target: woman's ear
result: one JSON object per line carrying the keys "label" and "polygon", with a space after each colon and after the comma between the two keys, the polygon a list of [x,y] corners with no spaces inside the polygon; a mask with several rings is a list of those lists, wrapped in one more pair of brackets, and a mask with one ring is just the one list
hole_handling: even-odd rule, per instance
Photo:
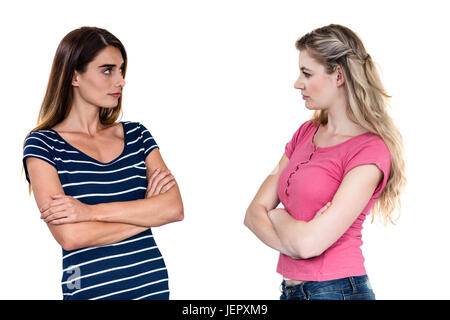
{"label": "woman's ear", "polygon": [[343,70],[340,65],[338,65],[335,70],[336,83],[338,87],[340,87],[345,84],[345,79]]}
{"label": "woman's ear", "polygon": [[79,79],[80,73],[79,75],[78,71],[75,70],[74,73],[72,80],[72,86],[77,87],[79,87]]}

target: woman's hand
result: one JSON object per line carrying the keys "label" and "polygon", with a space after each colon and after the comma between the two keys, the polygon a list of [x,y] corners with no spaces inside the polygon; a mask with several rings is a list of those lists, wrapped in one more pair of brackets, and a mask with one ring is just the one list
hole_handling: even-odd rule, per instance
{"label": "woman's hand", "polygon": [[176,184],[175,180],[172,174],[170,174],[170,171],[161,171],[158,167],[151,175],[149,179],[145,198],[149,198],[166,192]]}
{"label": "woman's hand", "polygon": [[55,225],[70,223],[90,221],[92,220],[92,215],[90,210],[90,206],[81,202],[73,197],[59,194],[51,196],[52,200],[40,208],[41,218],[47,223]]}

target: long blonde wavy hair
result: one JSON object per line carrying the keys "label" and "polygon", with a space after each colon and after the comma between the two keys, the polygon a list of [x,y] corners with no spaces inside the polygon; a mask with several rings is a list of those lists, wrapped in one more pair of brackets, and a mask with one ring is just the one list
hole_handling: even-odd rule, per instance
{"label": "long blonde wavy hair", "polygon": [[[326,68],[326,72],[331,74],[338,65],[343,69],[345,80],[345,87],[348,103],[346,112],[349,119],[367,130],[380,136],[389,148],[391,155],[391,163],[390,174],[384,189],[372,208],[372,224],[376,215],[385,226],[389,222],[394,224],[401,214],[401,194],[406,185],[405,166],[402,135],[395,125],[388,112],[390,96],[386,93],[375,64],[357,34],[345,26],[332,24],[314,30],[298,39],[295,44],[298,50],[306,50],[310,56]],[[328,115],[327,110],[319,110],[314,112],[311,119],[316,125],[320,124],[325,125],[328,121]],[[397,209],[398,214],[394,220],[393,212]]]}

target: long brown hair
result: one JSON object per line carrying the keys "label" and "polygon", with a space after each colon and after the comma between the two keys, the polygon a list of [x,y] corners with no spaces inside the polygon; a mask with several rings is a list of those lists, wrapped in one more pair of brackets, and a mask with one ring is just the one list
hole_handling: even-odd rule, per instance
{"label": "long brown hair", "polygon": [[[401,211],[400,195],[405,187],[406,183],[402,136],[388,113],[390,95],[386,93],[375,64],[365,48],[360,38],[350,29],[342,25],[332,24],[314,30],[297,40],[295,45],[298,50],[305,50],[317,61],[325,67],[328,73],[332,73],[338,65],[344,70],[345,86],[348,103],[346,112],[349,119],[367,130],[380,136],[389,148],[391,155],[391,168],[387,183],[380,196],[375,203],[372,212],[372,223],[376,214],[385,225],[389,222],[395,224],[391,213],[397,208],[399,218]],[[325,125],[328,120],[327,110],[319,110],[314,112],[312,119],[315,124]]]}
{"label": "long brown hair", "polygon": [[[123,73],[125,77],[127,62],[127,58],[125,49],[122,43],[112,34],[104,29],[93,27],[81,27],[70,32],[62,39],[57,49],[53,62],[45,95],[41,107],[38,118],[37,125],[32,131],[51,128],[65,119],[69,113],[73,102],[73,94],[72,81],[75,70],[81,74],[86,71],[87,64],[96,58],[98,53],[108,46],[114,46],[120,50],[124,60]],[[118,105],[113,108],[100,108],[99,116],[102,124],[108,125],[114,123],[118,118],[121,112],[121,108],[122,94],[118,101]]]}
{"label": "long brown hair", "polygon": [[[85,72],[88,64],[95,59],[99,52],[108,46],[113,46],[120,50],[124,61],[122,71],[123,77],[125,78],[127,62],[127,57],[125,49],[121,41],[108,31],[100,28],[85,26],[74,30],[69,33],[63,38],[59,44],[54,57],[51,69],[46,92],[39,113],[36,127],[31,130],[27,135],[33,131],[49,129],[61,122],[67,117],[71,109],[73,101],[73,92],[72,81],[75,70],[81,74]],[[113,108],[100,108],[99,113],[100,122],[105,125],[111,125],[118,119],[122,111],[121,103],[122,99],[122,94],[118,101],[118,105]]]}

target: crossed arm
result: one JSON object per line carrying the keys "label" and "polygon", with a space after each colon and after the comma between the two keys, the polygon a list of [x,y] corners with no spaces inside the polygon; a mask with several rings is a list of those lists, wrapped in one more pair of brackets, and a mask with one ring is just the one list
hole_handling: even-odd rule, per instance
{"label": "crossed arm", "polygon": [[[87,205],[70,196],[65,196],[56,169],[46,162],[36,158],[26,158],[27,166],[34,196],[42,217],[47,224],[56,241],[66,250],[73,250],[86,247],[104,245],[118,242],[142,232],[152,227],[182,220],[184,216],[183,206],[179,189],[175,180],[162,174],[168,170],[157,148],[146,157],[147,174],[149,185],[145,199],[131,201],[106,203],[94,205]],[[160,169],[161,174],[156,170]]]}
{"label": "crossed arm", "polygon": [[341,237],[361,213],[371,198],[383,174],[375,165],[363,165],[355,167],[347,173],[332,200],[316,213],[315,217],[308,222],[294,219],[285,209],[275,207],[280,203],[277,194],[277,182],[280,174],[290,161],[284,154],[277,167],[272,174],[267,177],[247,210],[244,223],[257,237],[267,245],[280,252],[296,259],[307,259],[320,255]]}
{"label": "crossed arm", "polygon": [[277,193],[277,187],[278,179],[282,171],[289,164],[289,159],[284,155],[275,169],[265,180],[247,209],[244,221],[245,226],[249,228],[264,244],[284,254],[291,256],[295,256],[295,252],[288,250],[282,242],[274,227],[268,215],[269,211],[277,207],[280,202]]}

